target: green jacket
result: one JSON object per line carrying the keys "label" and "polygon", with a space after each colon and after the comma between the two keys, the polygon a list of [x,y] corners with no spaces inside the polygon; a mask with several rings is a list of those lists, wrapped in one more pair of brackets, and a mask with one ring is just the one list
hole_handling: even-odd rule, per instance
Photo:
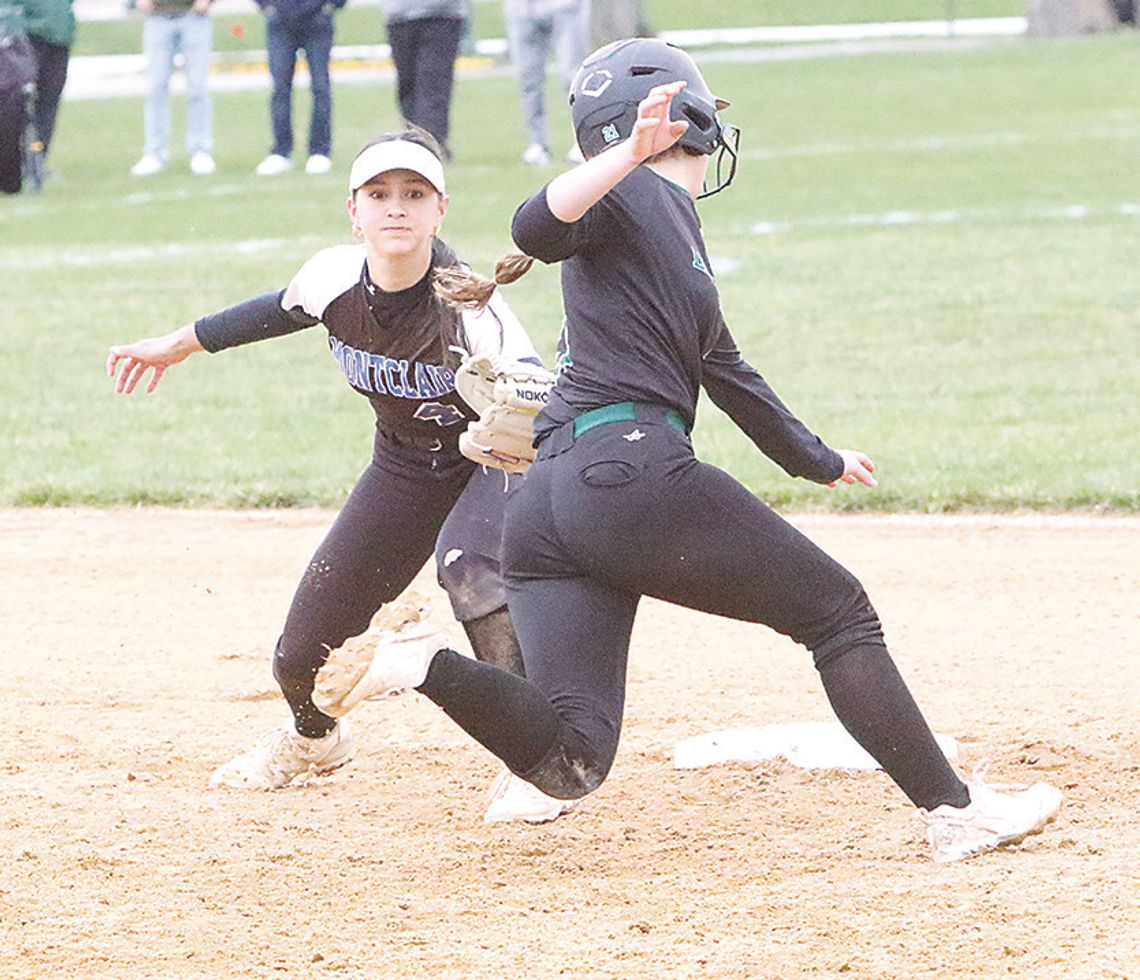
{"label": "green jacket", "polygon": [[[193,0],[155,0],[155,8],[154,13],[157,15],[181,15],[189,13],[193,5]],[[137,9],[136,0],[128,0],[127,4],[127,8],[132,11]]]}
{"label": "green jacket", "polygon": [[76,21],[72,8],[72,0],[16,0],[24,10],[25,29],[28,35],[50,43],[70,48],[74,41],[76,26]]}

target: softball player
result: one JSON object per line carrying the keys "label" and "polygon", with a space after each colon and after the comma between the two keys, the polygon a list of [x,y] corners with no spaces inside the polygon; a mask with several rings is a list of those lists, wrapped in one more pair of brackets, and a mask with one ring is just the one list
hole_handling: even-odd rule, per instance
{"label": "softball player", "polygon": [[432,289],[436,271],[457,266],[456,255],[437,236],[449,203],[438,148],[426,132],[411,131],[383,136],[363,149],[351,167],[348,209],[359,244],[331,247],[311,257],[283,291],[265,294],[203,318],[164,337],[111,348],[106,367],[119,392],[131,393],[148,370],[153,372],[146,390],[152,391],[166,369],[199,349],[212,352],[325,324],[331,351],[350,386],[369,400],[377,418],[373,457],[304,573],[274,652],[273,671],[295,719],[216,772],[211,784],[247,788],[279,788],[305,772],[328,773],[348,762],[354,749],[348,724],[320,712],[311,701],[315,674],[330,650],[366,630],[380,606],[401,594],[435,549],[439,577],[479,659],[521,673],[522,660],[510,621],[499,567],[503,508],[507,494],[503,474],[479,467],[459,454],[456,440],[473,414],[456,393],[452,346],[538,363],[537,354],[521,325],[504,302],[494,300],[483,311],[460,314],[439,300]]}
{"label": "softball player", "polygon": [[[421,641],[384,643],[355,690],[356,697],[413,687],[430,698],[522,778],[553,798],[578,799],[601,785],[614,761],[622,720],[629,639],[640,596],[648,595],[709,612],[767,625],[809,648],[836,716],[925,816],[935,861],[955,860],[1021,839],[1053,818],[1060,806],[1061,792],[1042,783],[1021,792],[999,793],[977,780],[963,784],[941,751],[886,649],[878,617],[858,580],[726,473],[695,458],[689,436],[700,386],[762,450],[790,474],[818,482],[875,485],[872,462],[862,452],[831,449],[797,420],[740,354],[724,320],[693,200],[728,186],[734,169],[736,137],[718,118],[723,107],[686,53],[657,40],[620,41],[594,54],[581,66],[571,93],[572,115],[586,163],[558,177],[518,209],[513,226],[514,239],[529,256],[561,264],[566,326],[560,344],[559,377],[535,426],[536,461],[508,505],[503,547],[510,609],[522,646],[527,676],[515,676]],[[717,154],[714,185],[706,185],[711,155]]]}

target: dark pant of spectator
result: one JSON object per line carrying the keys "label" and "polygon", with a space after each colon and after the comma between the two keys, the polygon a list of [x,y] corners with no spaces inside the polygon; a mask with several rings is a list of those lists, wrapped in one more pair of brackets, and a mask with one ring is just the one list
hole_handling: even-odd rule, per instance
{"label": "dark pant of spectator", "polygon": [[1136,5],[1134,0],[1110,0],[1110,4],[1114,11],[1118,19],[1122,23],[1136,23]]}
{"label": "dark pant of spectator", "polygon": [[0,92],[0,193],[15,194],[20,192],[22,187],[23,137],[26,119],[25,112],[24,94],[19,87],[10,87]]}
{"label": "dark pant of spectator", "polygon": [[274,141],[273,153],[287,158],[293,151],[292,106],[293,79],[298,52],[304,50],[309,72],[312,104],[308,145],[310,155],[329,155],[331,148],[331,87],[329,75],[329,63],[333,37],[333,14],[318,11],[310,17],[299,20],[290,20],[277,13],[269,17],[267,24],[268,63],[273,83],[270,107]]}
{"label": "dark pant of spectator", "polygon": [[37,87],[35,121],[39,136],[46,153],[50,145],[63,90],[67,78],[70,52],[69,46],[55,44],[30,35],[36,59],[36,83]]}
{"label": "dark pant of spectator", "polygon": [[428,131],[447,149],[450,106],[453,85],[454,67],[464,23],[463,18],[424,18],[387,24],[387,35],[397,73],[397,94],[400,111],[404,119]]}

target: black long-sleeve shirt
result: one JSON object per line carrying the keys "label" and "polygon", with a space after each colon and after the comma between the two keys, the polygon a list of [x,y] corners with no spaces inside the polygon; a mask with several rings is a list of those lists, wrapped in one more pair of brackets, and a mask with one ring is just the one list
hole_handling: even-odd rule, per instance
{"label": "black long-sleeve shirt", "polygon": [[368,276],[364,245],[342,245],[320,251],[307,262],[284,290],[262,295],[195,321],[197,340],[210,352],[284,335],[323,323],[328,332],[329,348],[349,385],[370,401],[381,430],[405,440],[457,452],[458,435],[475,414],[455,390],[455,373],[447,364],[446,335],[474,354],[502,354],[515,359],[538,360],[528,335],[500,295],[479,313],[453,311],[436,298],[431,285],[434,269],[458,264],[456,256],[440,239],[435,239],[430,269],[417,284],[397,292],[384,292]]}
{"label": "black long-sleeve shirt", "polygon": [[519,248],[543,262],[561,262],[565,322],[559,342],[558,380],[536,424],[536,440],[581,413],[606,404],[628,401],[652,402],[674,409],[692,424],[700,386],[764,453],[792,475],[827,484],[841,476],[844,461],[791,413],[759,373],[741,355],[725,323],[693,199],[685,190],[643,166],[632,172],[574,223],[561,222],[549,209],[545,188],[519,206],[511,229]]}

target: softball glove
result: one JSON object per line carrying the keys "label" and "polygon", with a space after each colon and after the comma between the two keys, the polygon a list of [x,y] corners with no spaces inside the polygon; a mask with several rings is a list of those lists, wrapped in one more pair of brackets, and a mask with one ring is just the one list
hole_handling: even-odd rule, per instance
{"label": "softball glove", "polygon": [[459,448],[464,456],[478,463],[513,473],[523,473],[533,461],[535,453],[532,443],[534,418],[547,402],[556,377],[541,365],[507,359],[500,356],[465,356],[456,374],[456,390],[479,416],[459,437]]}

